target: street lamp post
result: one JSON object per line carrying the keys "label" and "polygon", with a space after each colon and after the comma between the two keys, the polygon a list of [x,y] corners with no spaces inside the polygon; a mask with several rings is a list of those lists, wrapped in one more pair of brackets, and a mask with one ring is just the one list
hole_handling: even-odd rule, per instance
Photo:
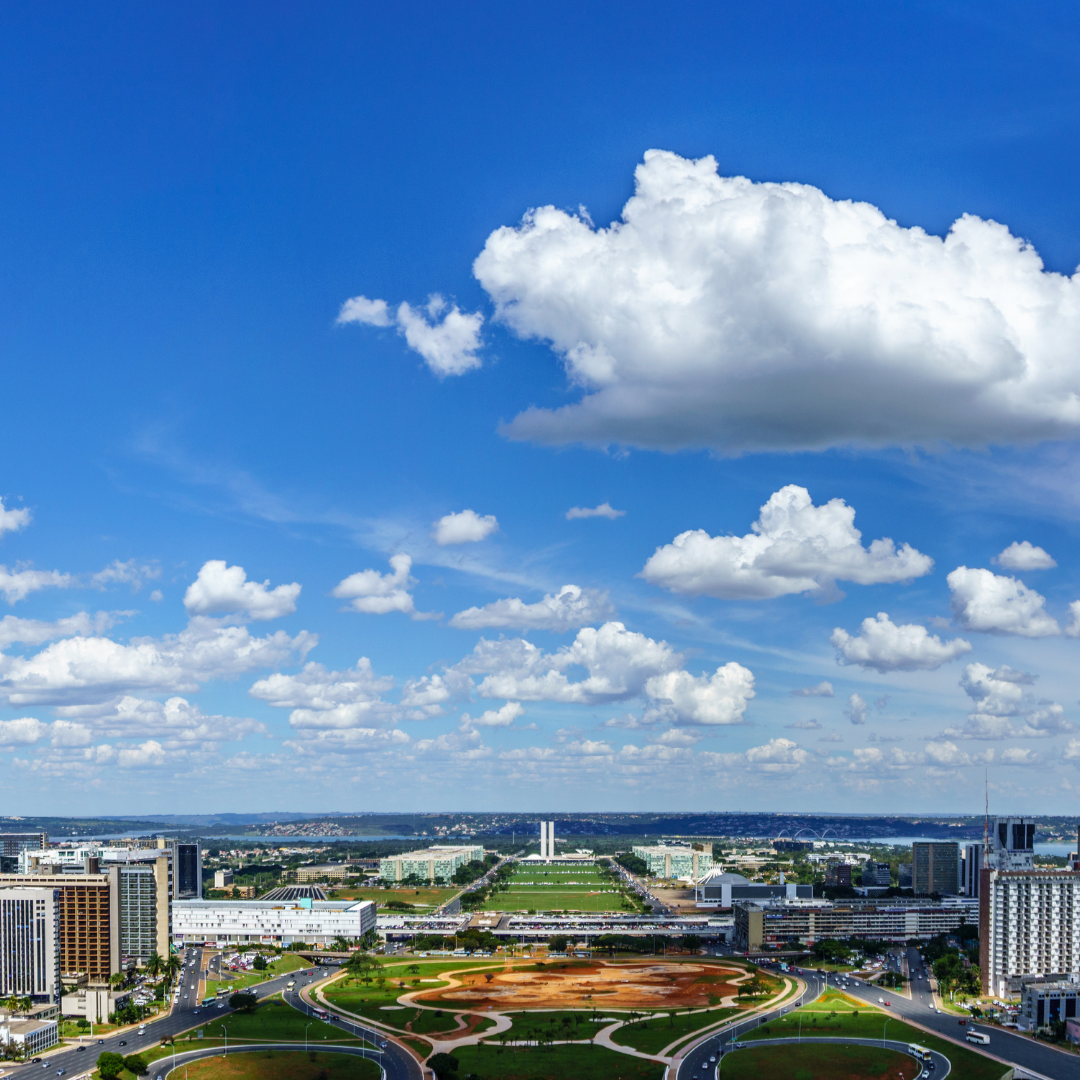
{"label": "street lamp post", "polygon": [[308,1049],[308,1029],[312,1024],[314,1022],[309,1022],[305,1027],[305,1051],[309,1050]]}
{"label": "street lamp post", "polygon": [[883,1028],[883,1047],[884,1049],[886,1044],[885,1041],[885,1034],[887,1027],[888,1022],[893,1018],[890,1018],[885,1021]]}
{"label": "street lamp post", "polygon": [[225,1044],[224,1052],[223,1057],[227,1057],[227,1029],[225,1025],[221,1023],[221,1027],[224,1034]]}

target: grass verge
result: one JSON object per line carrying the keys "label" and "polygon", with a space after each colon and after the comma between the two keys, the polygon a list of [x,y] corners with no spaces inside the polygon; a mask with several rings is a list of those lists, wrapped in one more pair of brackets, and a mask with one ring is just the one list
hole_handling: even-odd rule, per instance
{"label": "grass verge", "polygon": [[458,1076],[476,1075],[488,1080],[611,1080],[662,1080],[666,1069],[662,1064],[626,1056],[602,1047],[587,1045],[563,1045],[543,1048],[502,1048],[488,1044],[461,1047],[452,1053],[459,1063]]}

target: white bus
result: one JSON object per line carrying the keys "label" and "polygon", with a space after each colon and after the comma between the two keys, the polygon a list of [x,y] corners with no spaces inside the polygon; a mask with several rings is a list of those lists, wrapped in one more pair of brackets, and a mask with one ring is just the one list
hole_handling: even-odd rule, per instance
{"label": "white bus", "polygon": [[982,1045],[986,1045],[990,1043],[990,1039],[989,1035],[982,1032],[969,1030],[966,1036],[967,1041]]}
{"label": "white bus", "polygon": [[926,1062],[930,1061],[932,1056],[930,1051],[926,1048],[918,1044],[910,1043],[908,1046],[908,1053],[917,1060],[922,1062]]}

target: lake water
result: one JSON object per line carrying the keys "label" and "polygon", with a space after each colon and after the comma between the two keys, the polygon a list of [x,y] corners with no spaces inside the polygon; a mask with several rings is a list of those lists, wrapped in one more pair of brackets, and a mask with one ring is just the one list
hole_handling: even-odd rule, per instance
{"label": "lake water", "polygon": [[[913,842],[949,842],[943,838],[925,837],[880,837],[859,841],[850,841],[856,844],[861,843],[910,847]],[[1063,843],[1034,843],[1034,853],[1051,856],[1066,856],[1076,850],[1075,844]],[[962,845],[975,842],[981,842],[981,836],[976,840],[961,838],[958,842]]]}

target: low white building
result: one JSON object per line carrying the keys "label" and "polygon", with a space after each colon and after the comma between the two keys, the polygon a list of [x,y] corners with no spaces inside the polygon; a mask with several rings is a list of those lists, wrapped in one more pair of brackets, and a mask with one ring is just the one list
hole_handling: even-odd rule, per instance
{"label": "low white building", "polygon": [[178,901],[172,905],[173,939],[178,948],[197,943],[213,943],[220,947],[232,944],[270,944],[282,946],[297,943],[320,945],[330,944],[337,938],[356,939],[376,928],[376,905],[369,901],[351,901],[335,902],[302,899],[294,901],[200,900]]}
{"label": "low white building", "polygon": [[104,1023],[120,1009],[129,1003],[132,995],[130,991],[117,992],[104,989],[83,988],[74,993],[62,995],[61,1010],[64,1017],[81,1017],[92,1023]]}
{"label": "low white building", "polygon": [[17,1049],[25,1057],[29,1057],[56,1045],[59,1041],[58,1026],[56,1020],[20,1019],[0,1013],[0,1044]]}

